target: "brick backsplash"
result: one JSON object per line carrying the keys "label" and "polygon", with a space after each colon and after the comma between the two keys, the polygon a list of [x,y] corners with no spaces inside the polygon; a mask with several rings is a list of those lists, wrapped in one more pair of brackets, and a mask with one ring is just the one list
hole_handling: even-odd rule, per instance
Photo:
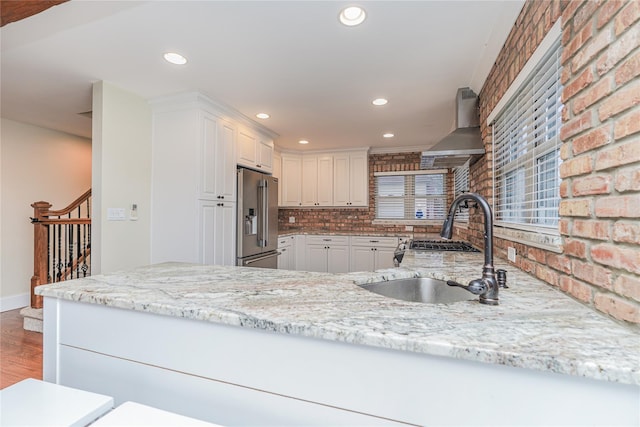
{"label": "brick backsplash", "polygon": [[[563,124],[560,135],[562,141],[560,174],[562,179],[559,231],[563,238],[563,253],[559,254],[519,243],[495,238],[496,256],[506,259],[507,246],[514,247],[518,255],[514,265],[615,319],[638,326],[640,321],[640,78],[640,1],[553,0],[549,1],[527,0],[479,95],[482,133],[487,153],[491,152],[491,128],[486,123],[486,119],[554,23],[562,16],[562,44]],[[470,169],[470,189],[492,198],[491,159],[487,155]],[[468,229],[455,230],[459,236],[479,246],[483,238],[481,217],[472,217]]]}

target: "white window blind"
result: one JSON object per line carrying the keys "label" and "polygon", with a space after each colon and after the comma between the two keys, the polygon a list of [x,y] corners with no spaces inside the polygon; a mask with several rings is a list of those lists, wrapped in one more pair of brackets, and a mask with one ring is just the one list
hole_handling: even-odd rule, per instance
{"label": "white window blind", "polygon": [[560,75],[561,71],[560,60],[561,51],[560,40],[557,40],[493,122],[494,191],[496,196],[494,210],[497,224],[517,228],[546,228],[550,230],[556,228],[559,220],[559,165],[561,161],[559,155],[560,143],[559,136],[562,109]]}
{"label": "white window blind", "polygon": [[[465,192],[469,192],[469,159],[465,164],[461,166],[454,169],[454,198]],[[468,222],[469,218],[469,212],[467,209],[463,209],[456,212],[455,218],[456,222]]]}
{"label": "white window blind", "polygon": [[445,187],[446,177],[444,173],[423,173],[425,174],[384,175],[376,176],[375,197],[377,219],[429,220],[443,220],[445,216],[446,202],[446,191]]}

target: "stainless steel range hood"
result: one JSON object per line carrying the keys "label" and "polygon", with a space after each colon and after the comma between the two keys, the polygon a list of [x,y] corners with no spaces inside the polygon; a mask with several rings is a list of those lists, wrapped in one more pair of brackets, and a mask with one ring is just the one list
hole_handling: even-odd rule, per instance
{"label": "stainless steel range hood", "polygon": [[456,99],[456,129],[427,151],[422,152],[421,163],[421,169],[432,169],[453,168],[464,165],[468,159],[477,159],[485,153],[484,145],[482,141],[480,133],[478,109],[478,96],[469,88],[458,88]]}

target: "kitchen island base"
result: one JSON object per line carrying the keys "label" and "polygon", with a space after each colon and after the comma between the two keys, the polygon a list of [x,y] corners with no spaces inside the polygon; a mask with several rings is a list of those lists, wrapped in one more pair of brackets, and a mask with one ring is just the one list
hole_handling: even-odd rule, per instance
{"label": "kitchen island base", "polygon": [[633,385],[424,354],[352,344],[328,340],[216,323],[46,297],[44,309],[44,380],[112,396],[118,404],[131,400],[184,415],[226,425],[458,425],[637,425],[640,420],[638,401],[640,387]]}

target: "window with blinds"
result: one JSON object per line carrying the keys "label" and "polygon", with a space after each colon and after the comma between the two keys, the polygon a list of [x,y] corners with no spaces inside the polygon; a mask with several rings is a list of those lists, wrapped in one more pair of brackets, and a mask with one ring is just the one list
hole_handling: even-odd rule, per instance
{"label": "window with blinds", "polygon": [[[465,164],[461,166],[454,169],[454,198],[465,192],[469,192],[469,159]],[[455,218],[456,222],[468,222],[469,218],[469,212],[467,209],[463,209],[456,212]]]}
{"label": "window with blinds", "polygon": [[377,174],[375,178],[375,189],[376,219],[421,220],[444,220],[446,205],[446,173],[428,173],[397,174],[389,174],[385,173]]}
{"label": "window with blinds", "polygon": [[561,96],[562,88],[560,81],[561,68],[560,63],[561,49],[560,40],[557,40],[527,78],[520,88],[497,116],[493,123],[494,190],[496,195],[494,210],[497,224],[515,228],[544,227],[550,230],[557,227],[559,216],[559,165],[561,161],[559,154],[560,144],[559,135],[562,107]]}

